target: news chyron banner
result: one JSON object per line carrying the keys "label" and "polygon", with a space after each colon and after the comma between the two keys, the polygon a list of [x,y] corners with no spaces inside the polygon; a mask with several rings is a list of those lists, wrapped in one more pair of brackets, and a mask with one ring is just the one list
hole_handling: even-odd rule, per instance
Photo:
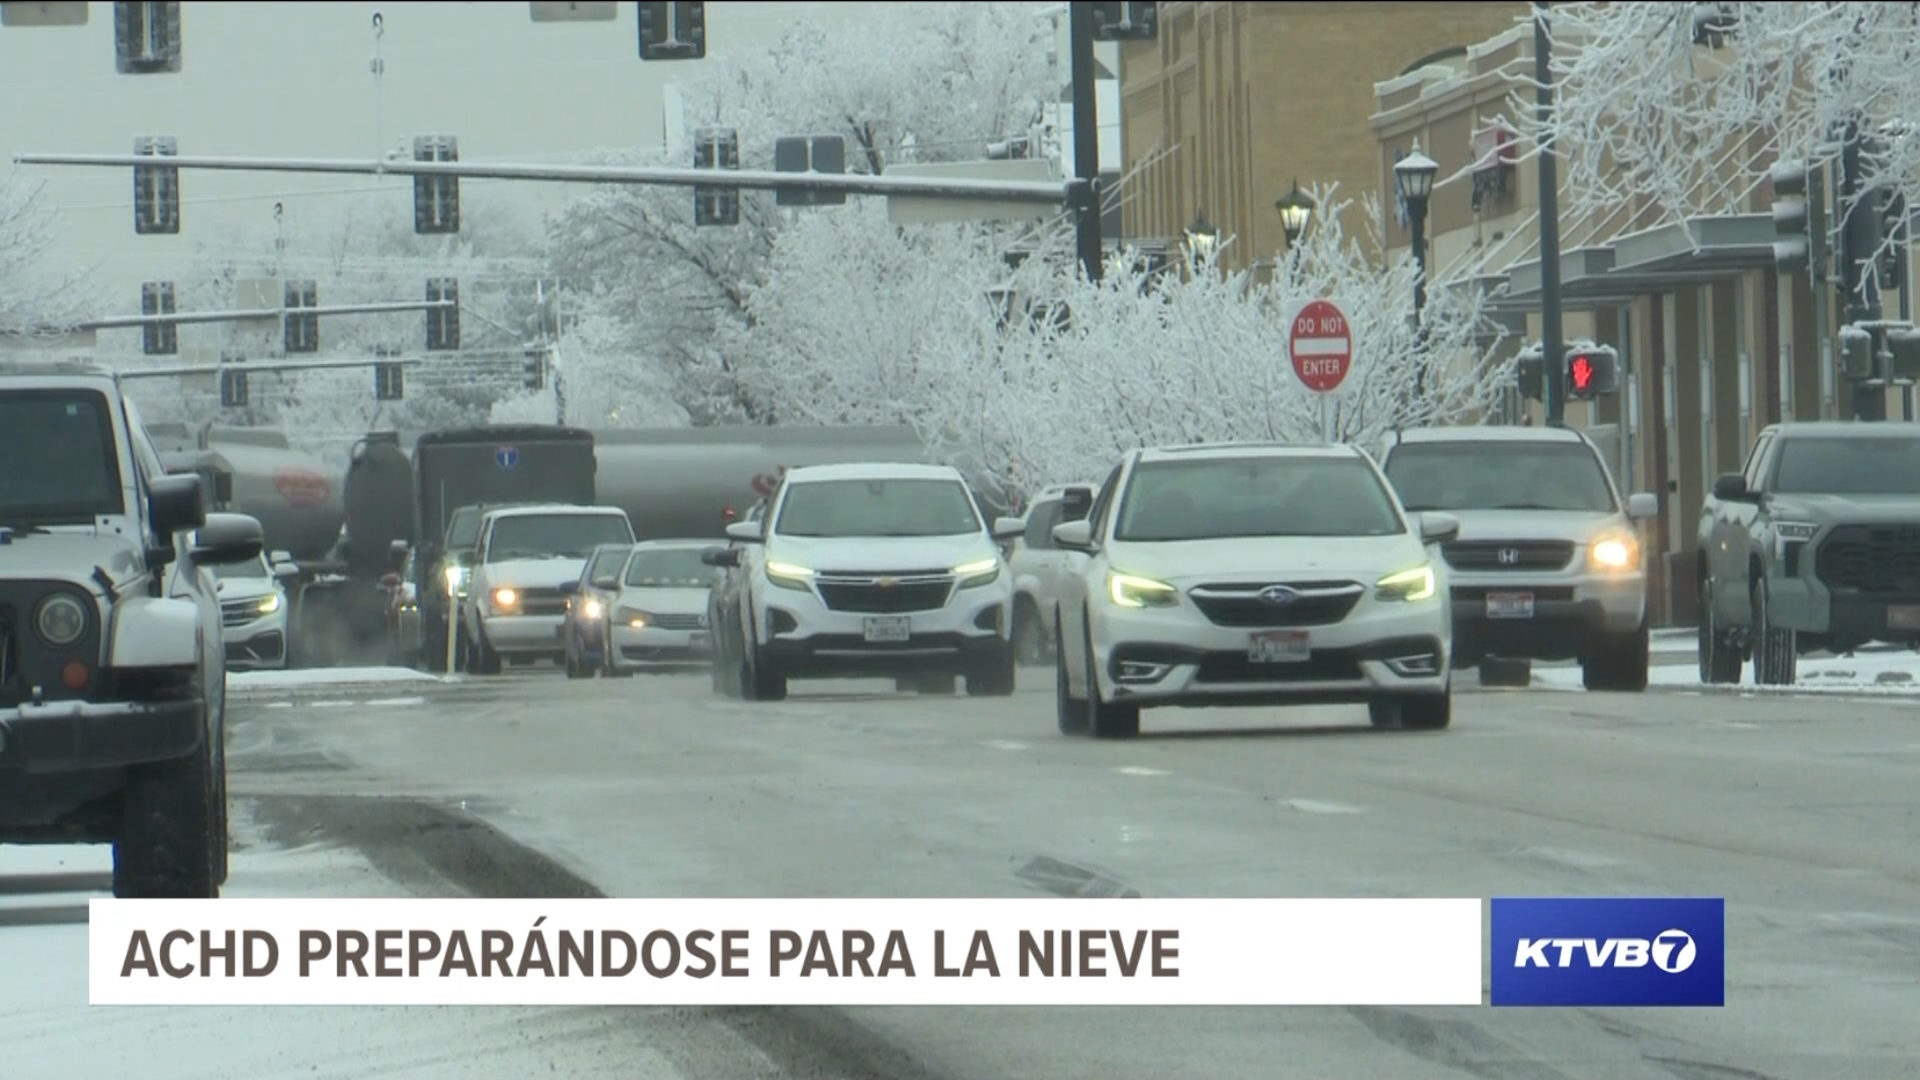
{"label": "news chyron banner", "polygon": [[659,1005],[702,1006],[901,1005],[1470,1006],[1483,1004],[1483,900],[1468,899],[610,899],[542,901],[475,899],[243,899],[205,901],[101,899],[90,902],[90,1003],[97,1005]]}
{"label": "news chyron banner", "polygon": [[1725,901],[1721,898],[1607,898],[1494,898],[1491,902],[1491,1004],[1495,1006],[1602,1007],[1720,1007],[1725,1005]]}

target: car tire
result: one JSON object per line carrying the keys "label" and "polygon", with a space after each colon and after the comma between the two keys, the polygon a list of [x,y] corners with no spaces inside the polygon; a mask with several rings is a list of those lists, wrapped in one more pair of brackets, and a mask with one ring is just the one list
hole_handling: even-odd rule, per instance
{"label": "car tire", "polygon": [[1032,599],[1023,595],[1016,600],[1013,617],[1011,650],[1018,665],[1027,666],[1043,666],[1050,660],[1047,635],[1037,607]]}
{"label": "car tire", "polygon": [[1782,686],[1793,685],[1797,680],[1798,641],[1796,631],[1772,625],[1770,597],[1764,582],[1755,582],[1751,587],[1751,600],[1754,617],[1752,654],[1755,685]]}
{"label": "car tire", "polygon": [[1451,726],[1451,696],[1450,689],[1439,694],[1406,694],[1374,699],[1368,702],[1369,719],[1373,726],[1380,729],[1419,730],[1442,730]]}
{"label": "car tire", "polygon": [[469,635],[471,649],[468,667],[469,672],[473,674],[491,676],[500,674],[503,666],[502,658],[490,645],[486,640],[484,630],[476,634]]}
{"label": "car tire", "polygon": [[113,843],[113,888],[115,897],[134,899],[208,899],[218,897],[223,845],[217,840],[221,820],[216,808],[218,786],[212,764],[213,750],[208,740],[198,751],[182,758],[131,767],[127,770],[119,832]]}
{"label": "car tire", "polygon": [[1711,580],[1703,576],[1699,582],[1698,611],[1696,618],[1698,625],[1697,651],[1700,682],[1709,685],[1736,684],[1740,682],[1744,660],[1740,649],[1734,645],[1725,629],[1718,626],[1713,610]]}
{"label": "car tire", "polygon": [[1015,692],[1017,676],[1016,654],[1011,642],[996,648],[991,659],[985,662],[978,670],[968,673],[965,680],[966,695],[973,697],[1009,697]]}
{"label": "car tire", "polygon": [[224,886],[229,876],[231,845],[230,804],[228,795],[225,756],[225,730],[224,719],[218,727],[219,735],[214,744],[213,779],[215,784],[214,807],[217,820],[215,831],[216,849],[214,869],[214,883],[216,887]]}
{"label": "car tire", "polygon": [[1089,712],[1084,698],[1077,698],[1072,695],[1065,658],[1067,654],[1061,620],[1056,617],[1055,641],[1056,693],[1057,725],[1061,735],[1083,735],[1088,732]]}
{"label": "car tire", "polygon": [[758,654],[757,643],[745,642],[743,652],[751,656],[750,660],[742,660],[744,699],[765,702],[776,702],[785,700],[788,694],[788,681],[784,673],[770,668]]}
{"label": "car tire", "polygon": [[[1083,637],[1088,724],[1094,737],[1104,739],[1128,739],[1137,737],[1140,732],[1140,707],[1136,704],[1118,704],[1103,702],[1100,697],[1094,653],[1091,644],[1091,636],[1088,632]],[[1090,619],[1082,623],[1090,628]]]}
{"label": "car tire", "polygon": [[1648,685],[1650,638],[1648,621],[1643,617],[1638,629],[1624,634],[1601,635],[1594,645],[1593,652],[1582,664],[1583,685],[1587,691],[1644,692]]}

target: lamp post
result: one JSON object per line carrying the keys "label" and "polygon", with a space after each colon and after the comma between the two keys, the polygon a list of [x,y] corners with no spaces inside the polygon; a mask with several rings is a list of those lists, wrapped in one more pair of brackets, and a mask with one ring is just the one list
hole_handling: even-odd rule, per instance
{"label": "lamp post", "polygon": [[1396,193],[1406,209],[1409,221],[1410,241],[1416,269],[1413,304],[1417,364],[1415,374],[1415,401],[1424,397],[1426,331],[1423,316],[1426,299],[1427,272],[1426,227],[1429,202],[1439,163],[1421,153],[1416,139],[1409,154],[1394,164],[1394,182]]}
{"label": "lamp post", "polygon": [[1203,212],[1197,212],[1194,221],[1185,231],[1185,237],[1190,258],[1197,260],[1208,260],[1212,257],[1219,239],[1218,230],[1207,221]]}
{"label": "lamp post", "polygon": [[1300,189],[1296,179],[1287,195],[1276,202],[1275,207],[1280,217],[1286,246],[1290,249],[1298,243],[1304,234],[1317,204],[1313,198]]}

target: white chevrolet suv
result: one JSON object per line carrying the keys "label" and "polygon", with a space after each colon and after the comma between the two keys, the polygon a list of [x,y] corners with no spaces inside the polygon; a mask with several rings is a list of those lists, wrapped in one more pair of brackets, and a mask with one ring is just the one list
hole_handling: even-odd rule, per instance
{"label": "white chevrolet suv", "polygon": [[1058,725],[1062,733],[1117,737],[1138,735],[1142,707],[1365,703],[1375,726],[1437,729],[1449,726],[1451,621],[1445,569],[1431,549],[1456,535],[1458,522],[1444,514],[1408,515],[1370,457],[1349,446],[1221,444],[1132,451],[1108,475],[1087,518],[1054,527],[1058,545],[1090,554],[1081,569],[1062,580],[1055,617]]}
{"label": "white chevrolet suv", "polygon": [[729,524],[726,535],[741,546],[709,553],[707,561],[729,567],[735,581],[724,591],[739,610],[720,620],[715,648],[717,669],[737,671],[743,698],[780,701],[790,679],[883,677],[909,681],[963,677],[970,696],[1006,696],[1014,691],[1014,657],[1010,640],[1013,582],[997,542],[1019,533],[1020,522],[1002,518],[990,528],[962,475],[951,467],[914,464],[840,464],[789,469],[760,520]]}

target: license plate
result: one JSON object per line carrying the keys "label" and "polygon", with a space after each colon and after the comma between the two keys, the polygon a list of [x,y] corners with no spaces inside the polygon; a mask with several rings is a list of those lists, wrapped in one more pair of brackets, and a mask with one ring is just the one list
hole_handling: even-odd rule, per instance
{"label": "license plate", "polygon": [[1920,630],[1920,605],[1893,605],[1888,608],[1887,622],[1889,630]]}
{"label": "license plate", "polygon": [[689,635],[689,644],[691,648],[698,649],[708,648],[710,644],[710,639],[708,633],[704,632],[694,632]]}
{"label": "license plate", "polygon": [[891,643],[904,642],[910,640],[910,618],[903,616],[895,617],[870,617],[864,620],[864,640],[869,643]]}
{"label": "license plate", "polygon": [[1309,661],[1311,653],[1309,633],[1302,631],[1276,631],[1252,635],[1249,646],[1249,660],[1253,663],[1295,663]]}
{"label": "license plate", "polygon": [[1491,593],[1486,596],[1485,605],[1487,617],[1496,618],[1525,619],[1534,617],[1534,595],[1530,593]]}

